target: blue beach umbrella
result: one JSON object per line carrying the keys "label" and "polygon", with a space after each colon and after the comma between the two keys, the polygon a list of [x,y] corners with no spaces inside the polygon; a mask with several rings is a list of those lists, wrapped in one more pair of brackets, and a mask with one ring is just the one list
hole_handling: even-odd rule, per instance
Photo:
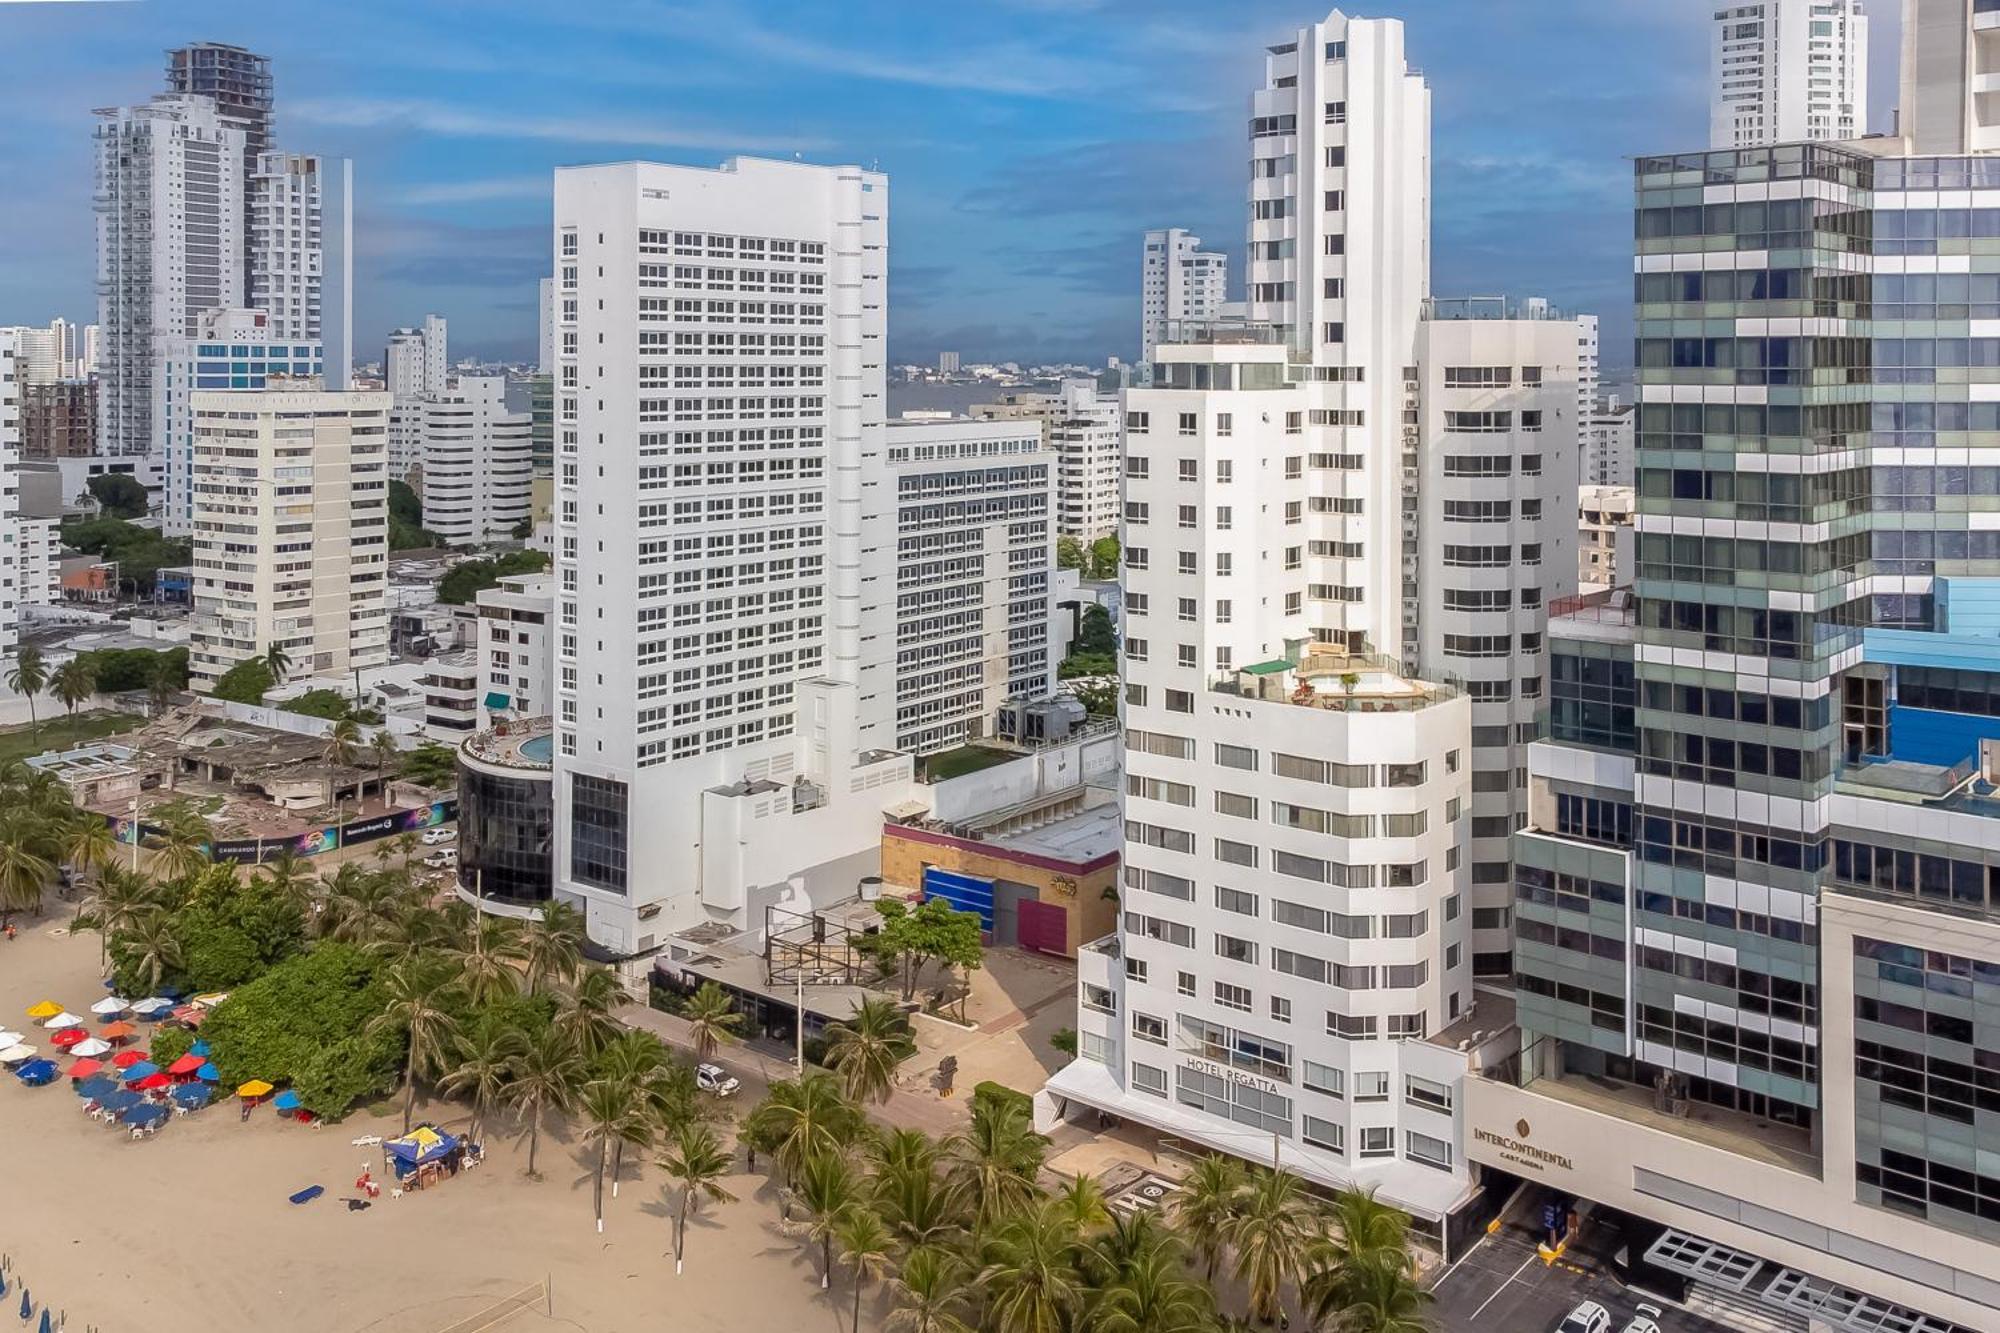
{"label": "blue beach umbrella", "polygon": [[277,1094],[273,1101],[274,1108],[281,1110],[294,1110],[300,1106],[300,1100],[296,1093],[288,1089]]}
{"label": "blue beach umbrella", "polygon": [[100,1100],[100,1105],[106,1110],[119,1114],[140,1104],[144,1100],[139,1093],[121,1090],[108,1094]]}
{"label": "blue beach umbrella", "polygon": [[118,1084],[114,1079],[99,1075],[80,1081],[75,1088],[78,1095],[87,1100],[98,1100],[118,1090]]}
{"label": "blue beach umbrella", "polygon": [[44,1305],[40,1321],[38,1333],[52,1333],[51,1317],[48,1308]]}
{"label": "blue beach umbrella", "polygon": [[212,1083],[219,1080],[219,1071],[212,1061],[201,1064],[196,1076],[201,1080]]}
{"label": "blue beach umbrella", "polygon": [[196,1109],[207,1105],[213,1091],[208,1087],[199,1083],[182,1084],[175,1088],[170,1095],[175,1102],[190,1109]]}
{"label": "blue beach umbrella", "polygon": [[158,1072],[158,1066],[150,1061],[139,1061],[128,1067],[123,1074],[123,1080],[128,1084],[138,1081]]}
{"label": "blue beach umbrella", "polygon": [[196,1039],[189,1048],[189,1053],[206,1058],[212,1053],[206,1041]]}
{"label": "blue beach umbrella", "polygon": [[19,1315],[20,1319],[25,1322],[32,1316],[32,1305],[29,1293],[23,1286]]}

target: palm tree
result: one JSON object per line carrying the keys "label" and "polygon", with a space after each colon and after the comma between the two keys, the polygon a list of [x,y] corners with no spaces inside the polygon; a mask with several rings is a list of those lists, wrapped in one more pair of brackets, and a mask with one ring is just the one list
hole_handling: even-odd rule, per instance
{"label": "palm tree", "polygon": [[374,759],[378,777],[378,789],[386,801],[386,774],[388,767],[398,760],[401,750],[385,724],[377,730],[369,741],[367,746],[370,757]]}
{"label": "palm tree", "polygon": [[261,865],[261,872],[270,889],[304,909],[310,905],[312,887],[316,881],[315,874],[309,862],[299,854],[291,843],[287,842],[281,846],[276,855]]}
{"label": "palm tree", "polygon": [[507,1087],[507,1097],[527,1121],[529,1138],[528,1177],[537,1178],[535,1164],[541,1118],[544,1112],[566,1110],[573,1102],[583,1074],[583,1062],[562,1034],[551,1028],[530,1039],[521,1057],[515,1077]]}
{"label": "palm tree", "polygon": [[594,1200],[597,1232],[604,1231],[603,1186],[613,1141],[642,1146],[650,1140],[650,1125],[631,1086],[616,1080],[594,1079],[582,1088],[580,1105],[590,1136],[596,1143],[596,1163],[594,1175]]}
{"label": "palm tree", "polygon": [[1255,1171],[1243,1196],[1240,1210],[1227,1234],[1236,1255],[1235,1275],[1248,1289],[1250,1314],[1267,1323],[1278,1316],[1285,1284],[1301,1271],[1318,1229],[1318,1215],[1301,1177],[1283,1169]]}
{"label": "palm tree", "polygon": [[974,1333],[973,1327],[958,1316],[957,1312],[966,1308],[969,1301],[961,1281],[964,1268],[959,1258],[943,1248],[927,1245],[912,1250],[891,1285],[897,1305],[884,1322],[885,1333]]}
{"label": "palm tree", "polygon": [[292,664],[291,656],[280,643],[273,641],[266,650],[261,659],[272,680],[273,685],[283,684]]}
{"label": "palm tree", "polygon": [[101,938],[101,962],[108,958],[108,939],[126,935],[141,915],[150,910],[157,910],[154,884],[138,874],[111,865],[96,879],[91,893],[80,908],[95,924]]}
{"label": "palm tree", "polygon": [[401,1032],[406,1038],[404,1134],[409,1132],[413,1119],[417,1080],[441,1069],[459,1038],[458,1021],[451,1010],[460,996],[450,970],[413,957],[387,968],[384,984],[388,1006],[366,1026],[369,1036],[386,1031]]}
{"label": "palm tree", "polygon": [[323,759],[327,768],[328,796],[332,800],[333,769],[353,766],[360,741],[359,726],[349,718],[342,718],[332,722],[329,730],[324,739]]}
{"label": "palm tree", "polygon": [[121,941],[127,950],[133,977],[143,981],[143,990],[156,992],[164,979],[182,964],[183,956],[180,938],[173,932],[173,924],[168,912],[153,905],[138,915]]}
{"label": "palm tree", "polygon": [[74,876],[79,877],[101,871],[113,862],[117,854],[118,844],[104,818],[94,811],[79,810],[57,830],[62,844],[62,856]]}
{"label": "palm tree", "polygon": [[936,1148],[921,1131],[910,1129],[885,1130],[871,1151],[877,1165],[871,1182],[874,1206],[899,1242],[910,1250],[952,1243],[963,1228],[949,1191],[935,1170]]}
{"label": "palm tree", "polygon": [[623,1027],[613,1015],[629,998],[616,974],[606,966],[586,966],[578,975],[573,985],[560,996],[556,1021],[586,1060],[593,1059],[618,1037]]}
{"label": "palm tree", "polygon": [[421,844],[419,836],[413,832],[404,832],[396,836],[393,841],[402,859],[403,868],[407,870]]}
{"label": "palm tree", "polygon": [[870,1209],[858,1205],[848,1211],[836,1224],[834,1237],[841,1249],[841,1257],[852,1269],[854,1281],[853,1304],[853,1333],[860,1333],[860,1308],[864,1287],[869,1280],[884,1276],[890,1267],[892,1240],[881,1219]]}
{"label": "palm tree", "polygon": [[156,656],[147,675],[146,685],[149,702],[149,716],[157,717],[164,712],[174,694],[182,687],[181,672],[167,655],[163,653]]}
{"label": "palm tree", "polygon": [[1317,1289],[1308,1308],[1316,1322],[1330,1333],[1430,1333],[1431,1324],[1425,1313],[1436,1297],[1417,1283],[1401,1265],[1365,1264],[1344,1271],[1337,1282]]}
{"label": "palm tree", "polygon": [[997,1333],[1063,1333],[1082,1304],[1084,1287],[1073,1261],[1078,1236],[1058,1208],[1040,1207],[1013,1213],[993,1233],[982,1248],[985,1264],[977,1283],[988,1294],[985,1326]]}
{"label": "palm tree", "polygon": [[77,707],[88,700],[95,691],[95,672],[89,659],[78,655],[63,663],[54,670],[49,681],[49,690],[63,705],[68,716],[73,717]]}
{"label": "palm tree", "polygon": [[1178,1246],[1167,1233],[1159,1233],[1159,1240],[1123,1262],[1103,1284],[1087,1323],[1092,1333],[1213,1333],[1214,1303],[1209,1287],[1185,1276]]}
{"label": "palm tree", "polygon": [[[1321,1323],[1350,1309],[1375,1312],[1373,1316],[1392,1320],[1422,1313],[1403,1298],[1402,1287],[1418,1290],[1408,1279],[1407,1242],[1411,1218],[1404,1212],[1380,1201],[1372,1190],[1341,1192],[1329,1212],[1329,1235],[1315,1244],[1306,1257],[1300,1291],[1302,1305]],[[1374,1326],[1365,1319],[1356,1328],[1362,1333]]]}
{"label": "palm tree", "polygon": [[864,1121],[858,1109],[845,1099],[830,1073],[813,1072],[797,1080],[784,1080],[770,1086],[766,1099],[745,1119],[744,1132],[781,1162],[788,1181],[797,1182],[811,1161],[837,1153],[861,1131]]}
{"label": "palm tree", "polygon": [[946,1143],[947,1177],[955,1203],[982,1230],[990,1227],[1003,1218],[1020,1212],[1032,1202],[1037,1192],[1036,1178],[1049,1140],[1033,1131],[1027,1110],[1015,1101],[976,1100],[969,1130],[953,1137]]}
{"label": "palm tree", "polygon": [[45,888],[55,869],[49,846],[50,841],[46,821],[29,808],[14,808],[0,815],[0,921],[13,912],[39,910]]}
{"label": "palm tree", "polygon": [[835,1149],[816,1153],[803,1163],[790,1196],[804,1211],[804,1219],[791,1224],[791,1229],[820,1245],[822,1253],[822,1290],[830,1286],[833,1241],[842,1221],[850,1211],[860,1206],[862,1195],[861,1183],[845,1155]]}
{"label": "palm tree", "polygon": [[320,934],[339,942],[366,945],[388,938],[398,927],[398,921],[404,907],[402,888],[392,877],[371,873],[352,862],[339,867],[326,886],[326,894],[316,925]]}
{"label": "palm tree", "polygon": [[445,947],[448,935],[442,914],[424,903],[399,900],[392,915],[367,947],[391,964],[436,955]]}
{"label": "palm tree", "polygon": [[491,1107],[503,1097],[525,1051],[527,1041],[521,1032],[489,1013],[481,1019],[469,1035],[462,1035],[454,1048],[457,1062],[438,1082],[438,1091],[450,1095],[469,1091],[473,1102],[473,1112],[467,1136],[476,1143]]}
{"label": "palm tree", "polygon": [[48,684],[49,674],[40,648],[30,645],[19,648],[13,666],[7,670],[6,681],[9,688],[27,699],[31,715],[31,733],[38,741],[39,725],[34,706],[34,698]]}
{"label": "palm tree", "polygon": [[1173,1198],[1173,1221],[1204,1263],[1206,1278],[1212,1286],[1216,1268],[1240,1206],[1245,1183],[1241,1164],[1235,1159],[1214,1153],[1198,1161]]}
{"label": "palm tree", "polygon": [[156,873],[168,880],[185,878],[197,873],[209,863],[209,828],[201,816],[184,803],[176,802],[159,808],[153,812],[159,840],[153,851],[151,864]]}
{"label": "palm tree", "polygon": [[681,1273],[684,1264],[686,1225],[689,1213],[698,1210],[703,1198],[718,1203],[733,1202],[735,1197],[720,1184],[730,1171],[732,1157],[711,1127],[686,1121],[674,1133],[665,1153],[658,1163],[679,1188],[674,1240],[677,1276]]}
{"label": "palm tree", "polygon": [[538,994],[549,981],[566,981],[574,975],[580,965],[583,930],[580,914],[574,906],[562,901],[552,901],[544,905],[537,917],[525,928],[524,957],[529,994]]}
{"label": "palm tree", "polygon": [[682,1010],[682,1016],[690,1025],[690,1035],[698,1060],[710,1061],[721,1043],[733,1039],[744,1020],[730,995],[713,981],[704,981],[688,999]]}
{"label": "palm tree", "polygon": [[1101,1188],[1094,1179],[1079,1172],[1072,1176],[1050,1201],[1066,1218],[1079,1235],[1087,1234],[1110,1220],[1111,1214]]}
{"label": "palm tree", "polygon": [[516,923],[506,918],[481,914],[467,926],[468,937],[457,952],[462,981],[475,1003],[483,1005],[518,992],[522,973],[516,965],[523,957],[522,933]]}
{"label": "palm tree", "polygon": [[886,1101],[894,1086],[896,1068],[917,1049],[908,1020],[885,998],[867,998],[857,1004],[849,1018],[826,1025],[826,1062],[836,1071],[849,1098],[864,1103]]}

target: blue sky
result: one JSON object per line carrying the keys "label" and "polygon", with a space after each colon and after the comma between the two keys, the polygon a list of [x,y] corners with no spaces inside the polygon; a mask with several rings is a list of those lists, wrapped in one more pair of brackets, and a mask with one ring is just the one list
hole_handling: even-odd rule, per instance
{"label": "blue sky", "polygon": [[[231,41],[273,56],[281,146],[356,159],[357,349],[378,349],[387,330],[436,309],[450,317],[454,353],[529,358],[535,343],[535,277],[546,268],[550,168],[560,164],[645,157],[706,165],[737,151],[877,165],[892,174],[892,357],[927,361],[947,347],[972,358],[1089,358],[1136,354],[1139,236],[1148,226],[1185,225],[1234,254],[1241,251],[1245,110],[1264,47],[1322,12],[1295,0],[846,0],[798,4],[759,0],[533,0],[258,0],[0,3],[0,324],[93,317],[89,139],[92,107],[139,100],[160,88],[164,48],[194,39]],[[1707,0],[1386,0],[1354,12],[1405,18],[1410,52],[1433,88],[1434,290],[1538,295],[1604,316],[1606,367],[1629,365],[1629,155],[1702,146],[1706,135]],[[1876,4],[1875,123],[1885,122],[1894,71],[1894,5]]]}

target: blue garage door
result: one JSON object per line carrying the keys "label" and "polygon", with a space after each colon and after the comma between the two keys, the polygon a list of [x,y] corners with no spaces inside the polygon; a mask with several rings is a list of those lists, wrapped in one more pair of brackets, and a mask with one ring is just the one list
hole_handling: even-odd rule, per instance
{"label": "blue garage door", "polygon": [[975,913],[979,916],[982,931],[990,934],[994,927],[994,889],[992,879],[944,870],[936,867],[927,867],[924,872],[922,887],[924,897],[944,899],[954,910]]}

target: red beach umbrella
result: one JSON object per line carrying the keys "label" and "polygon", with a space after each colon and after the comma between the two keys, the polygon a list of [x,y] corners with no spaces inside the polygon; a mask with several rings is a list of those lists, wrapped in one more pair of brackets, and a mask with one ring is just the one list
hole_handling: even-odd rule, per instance
{"label": "red beach umbrella", "polygon": [[112,1058],[113,1065],[120,1069],[128,1068],[132,1065],[145,1061],[147,1057],[144,1051],[134,1049],[120,1052]]}

